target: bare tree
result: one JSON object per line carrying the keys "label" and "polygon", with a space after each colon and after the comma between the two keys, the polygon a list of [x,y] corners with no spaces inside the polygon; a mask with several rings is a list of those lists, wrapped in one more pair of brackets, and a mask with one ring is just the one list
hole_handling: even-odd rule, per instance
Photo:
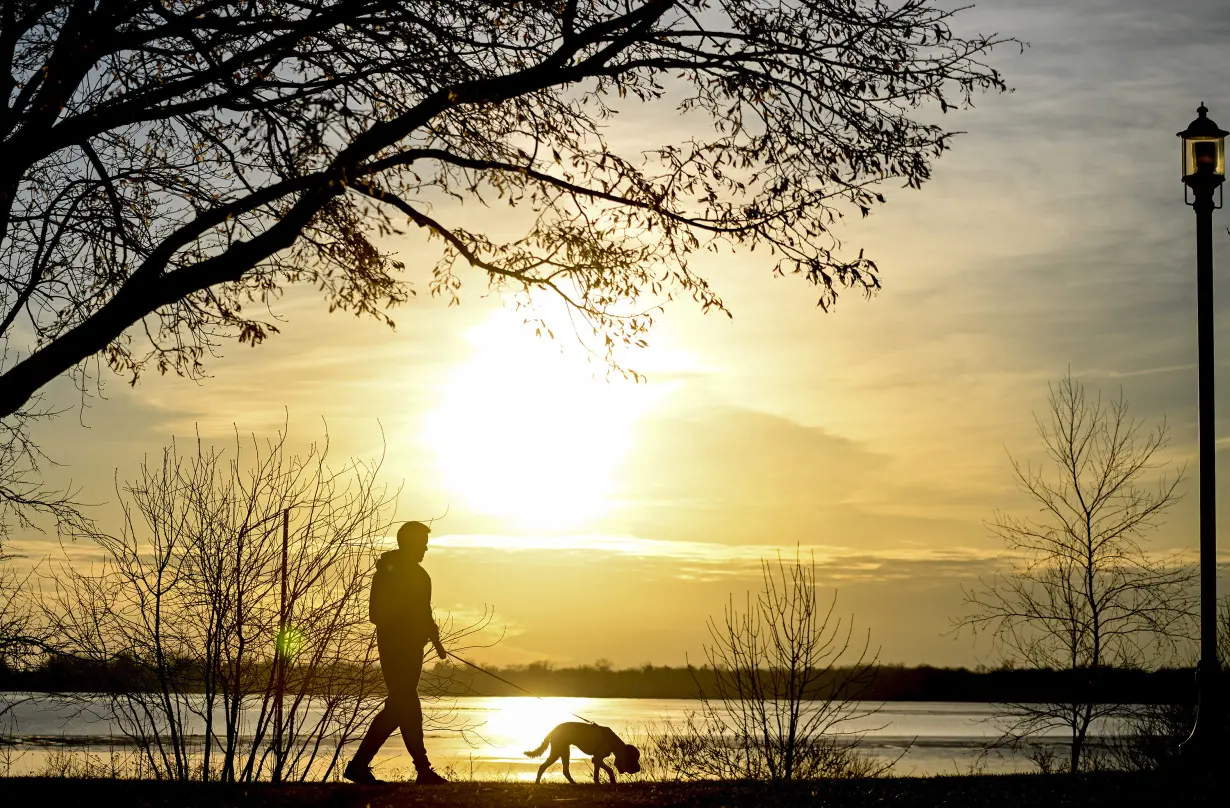
{"label": "bare tree", "polygon": [[[93,538],[105,557],[100,569],[63,568],[54,582],[49,611],[68,652],[100,663],[124,659],[137,680],[154,683],[148,691],[138,686],[109,696],[110,713],[142,753],[145,767],[161,778],[235,781],[328,778],[334,771],[344,746],[365,729],[383,694],[372,627],[368,622],[367,589],[375,553],[388,530],[392,496],[376,481],[380,463],[350,462],[338,470],[327,465],[327,443],[300,457],[286,454],[284,433],[262,447],[254,438],[251,459],[197,444],[188,454],[172,444],[157,463],[144,463],[139,478],[119,490],[125,516],[121,535],[96,533]],[[487,623],[488,615],[472,625],[442,623],[454,647]],[[457,715],[437,710],[428,717],[439,725],[460,727]]]}
{"label": "bare tree", "polygon": [[[777,781],[878,774],[889,767],[866,758],[858,749],[860,736],[848,725],[877,711],[855,701],[860,691],[873,680],[877,664],[868,655],[869,634],[860,649],[853,642],[853,627],[834,617],[836,594],[826,607],[820,602],[814,560],[802,561],[797,555],[792,563],[762,561],[762,589],[753,597],[749,591],[742,611],[730,599],[721,621],[709,619],[710,643],[704,646],[711,689],[707,693],[693,674],[702,699],[702,710],[680,731],[651,734],[656,768],[671,778],[767,779]],[[857,655],[842,663],[853,650]]]}
{"label": "bare tree", "polygon": [[957,621],[957,627],[988,632],[1001,653],[1034,668],[1067,671],[1066,696],[1052,703],[1007,704],[1008,740],[1018,742],[1046,729],[1063,727],[1070,737],[1069,771],[1080,771],[1091,726],[1099,721],[1130,716],[1131,706],[1099,702],[1099,675],[1108,667],[1138,667],[1171,659],[1193,635],[1195,569],[1176,557],[1158,557],[1148,552],[1143,540],[1177,499],[1183,468],[1152,481],[1169,436],[1164,422],[1151,429],[1132,417],[1122,393],[1112,401],[1086,397],[1084,386],[1069,374],[1050,389],[1047,417],[1035,419],[1048,461],[1037,468],[1011,460],[1018,486],[1038,507],[1038,515],[1027,519],[1001,513],[987,526],[1008,548],[1009,567],[964,593],[968,613]]}
{"label": "bare tree", "polygon": [[[39,665],[58,649],[58,639],[52,627],[42,618],[32,585],[38,569],[37,564],[23,568],[16,566],[14,562],[20,555],[8,551],[4,543],[0,539],[0,676]],[[0,722],[10,721],[15,707],[29,699],[13,697],[0,706]],[[30,511],[21,512],[19,521],[29,525]],[[68,517],[74,520],[78,518],[75,514]]]}
{"label": "bare tree", "polygon": [[79,535],[93,530],[93,524],[73,490],[61,490],[45,482],[44,467],[55,464],[31,437],[30,428],[34,422],[54,417],[56,413],[43,408],[37,398],[10,419],[0,420],[0,671],[15,668],[40,659],[52,648],[53,638],[37,617],[28,586],[32,578],[32,569],[19,570],[13,563],[17,555],[10,551],[14,532],[39,533],[52,526],[58,535]]}
{"label": "bare tree", "polygon": [[[872,260],[841,256],[832,225],[845,211],[869,212],[885,179],[919,187],[955,133],[914,116],[919,105],[960,108],[978,91],[1006,89],[999,73],[982,62],[1001,37],[955,35],[949,25],[955,13],[928,0],[530,0],[513,3],[491,0],[8,0],[0,10],[3,164],[0,170],[0,347],[11,360],[0,374],[0,418],[11,418],[51,379],[71,370],[83,384],[97,361],[133,378],[149,368],[199,376],[206,354],[224,339],[257,344],[277,328],[261,311],[294,282],[319,288],[332,307],[382,319],[415,291],[385,236],[411,225],[439,243],[430,290],[454,299],[461,282],[456,265],[468,264],[500,292],[556,294],[610,340],[637,340],[654,305],[673,295],[691,296],[705,309],[723,309],[721,299],[687,261],[697,250],[735,244],[763,247],[769,269],[806,277],[827,307],[843,286],[874,291],[880,276]],[[610,138],[611,117],[668,98],[696,133],[681,142]],[[513,205],[524,232],[508,241],[463,226],[474,214],[437,209],[445,199]]]}
{"label": "bare tree", "polygon": [[[0,544],[0,674],[23,667],[31,661],[40,658],[48,649],[52,640],[43,626],[36,619],[36,612],[28,598],[28,584],[34,572],[21,572],[8,563],[13,557]],[[1,716],[9,708],[1,708]]]}
{"label": "bare tree", "polygon": [[[41,532],[48,521],[59,534],[73,535],[89,531],[93,526],[76,497],[76,491],[63,491],[47,484],[44,479],[45,466],[56,464],[40,448],[31,435],[30,428],[36,421],[53,419],[59,413],[43,407],[37,398],[9,419],[0,419],[0,570],[8,558],[1,552],[16,530]],[[0,356],[0,368],[4,364]]]}

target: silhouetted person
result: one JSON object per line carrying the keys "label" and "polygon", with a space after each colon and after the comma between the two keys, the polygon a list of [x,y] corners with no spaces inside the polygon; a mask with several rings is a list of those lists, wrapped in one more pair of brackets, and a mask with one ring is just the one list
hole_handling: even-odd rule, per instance
{"label": "silhouetted person", "polygon": [[397,532],[398,549],[384,553],[377,562],[370,598],[370,619],[375,624],[381,669],[388,693],[384,706],[374,719],[355,756],[346,766],[343,777],[357,783],[378,783],[369,766],[375,754],[396,728],[400,728],[403,741],[414,762],[418,784],[434,784],[448,782],[431,768],[424,745],[422,710],[417,688],[422,670],[424,645],[430,640],[441,660],[448,658],[431,613],[431,579],[420,564],[427,550],[429,527],[419,522],[406,522]]}

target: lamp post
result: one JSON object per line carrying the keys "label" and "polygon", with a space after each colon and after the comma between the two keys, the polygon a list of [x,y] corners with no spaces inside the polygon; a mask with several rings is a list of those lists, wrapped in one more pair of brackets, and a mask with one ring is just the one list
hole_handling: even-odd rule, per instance
{"label": "lamp post", "polygon": [[[1197,220],[1198,391],[1200,562],[1200,660],[1197,667],[1198,707],[1195,724],[1189,737],[1180,745],[1184,758],[1208,760],[1221,743],[1219,692],[1220,666],[1217,655],[1216,596],[1216,510],[1213,355],[1214,348],[1212,256],[1212,211],[1221,207],[1221,187],[1225,177],[1225,138],[1228,134],[1207,117],[1207,108],[1201,103],[1197,118],[1178,136],[1182,138],[1182,179],[1186,186],[1185,200],[1194,210]],[[1193,201],[1187,202],[1188,188]]]}

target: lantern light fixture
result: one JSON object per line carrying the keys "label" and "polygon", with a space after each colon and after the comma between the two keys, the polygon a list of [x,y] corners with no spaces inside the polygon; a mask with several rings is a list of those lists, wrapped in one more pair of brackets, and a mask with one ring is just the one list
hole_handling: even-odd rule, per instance
{"label": "lantern light fixture", "polygon": [[[1226,164],[1225,155],[1225,138],[1230,132],[1221,129],[1207,115],[1208,110],[1202,103],[1197,109],[1198,117],[1190,123],[1187,129],[1176,134],[1182,139],[1182,179],[1184,183],[1198,193],[1204,186],[1220,187],[1225,177]],[[1221,208],[1220,200],[1216,207]]]}

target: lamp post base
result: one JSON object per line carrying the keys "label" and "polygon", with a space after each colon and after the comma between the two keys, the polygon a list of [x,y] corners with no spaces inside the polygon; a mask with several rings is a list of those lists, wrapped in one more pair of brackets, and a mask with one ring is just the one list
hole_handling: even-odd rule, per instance
{"label": "lamp post base", "polygon": [[1207,770],[1217,761],[1224,761],[1227,750],[1227,719],[1222,698],[1222,672],[1217,659],[1200,661],[1196,673],[1199,696],[1196,718],[1191,734],[1179,747],[1180,758],[1186,765]]}

